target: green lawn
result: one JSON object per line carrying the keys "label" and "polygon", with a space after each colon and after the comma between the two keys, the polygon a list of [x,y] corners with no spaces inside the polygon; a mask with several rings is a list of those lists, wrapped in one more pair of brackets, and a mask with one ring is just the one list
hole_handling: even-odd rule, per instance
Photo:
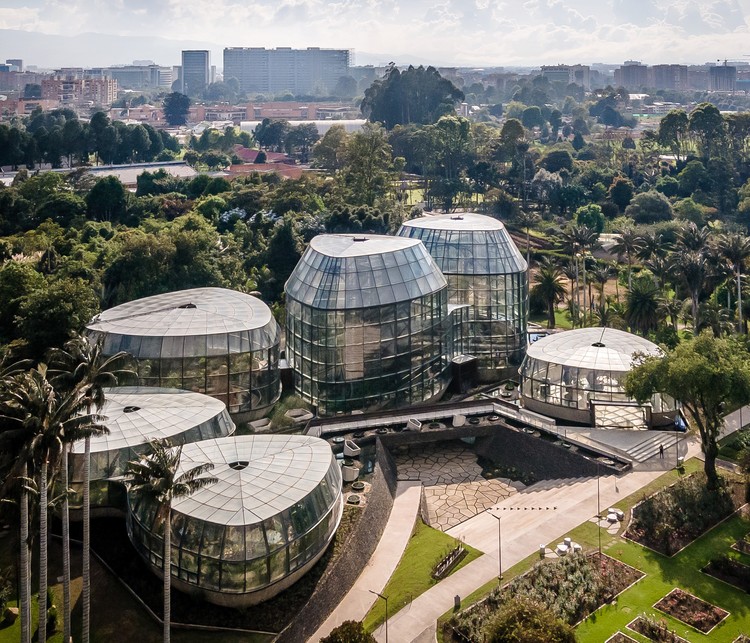
{"label": "green lawn", "polygon": [[728,460],[736,462],[739,458],[739,456],[746,444],[750,446],[750,427],[745,427],[721,440],[719,443],[720,447],[719,453],[719,457]]}
{"label": "green lawn", "polygon": [[[432,570],[439,560],[458,544],[457,540],[440,531],[429,527],[419,519],[400,561],[389,581],[381,593],[388,597],[389,616],[391,616],[438,582],[431,577]],[[363,622],[365,629],[371,632],[385,620],[385,602],[379,599],[367,614]],[[468,553],[455,569],[454,572],[481,556],[483,553],[465,544]]]}
{"label": "green lawn", "polygon": [[[567,310],[559,309],[555,312],[556,328],[572,329],[572,323],[568,316]],[[547,327],[547,317],[545,313],[541,315],[530,315],[529,320],[538,324],[545,328]]]}

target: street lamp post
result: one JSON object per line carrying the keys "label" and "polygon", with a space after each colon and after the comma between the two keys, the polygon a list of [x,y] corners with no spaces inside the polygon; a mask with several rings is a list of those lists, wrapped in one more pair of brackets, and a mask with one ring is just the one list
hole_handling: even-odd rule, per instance
{"label": "street lamp post", "polygon": [[502,543],[501,520],[501,516],[490,512],[490,514],[497,520],[498,528],[498,582],[501,583],[502,579]]}
{"label": "street lamp post", "polygon": [[371,593],[377,596],[385,601],[385,643],[388,643],[388,597],[378,592],[371,590],[367,590]]}
{"label": "street lamp post", "polygon": [[598,541],[598,545],[599,559],[601,562],[601,514],[600,491],[600,463],[597,459],[597,521]]}

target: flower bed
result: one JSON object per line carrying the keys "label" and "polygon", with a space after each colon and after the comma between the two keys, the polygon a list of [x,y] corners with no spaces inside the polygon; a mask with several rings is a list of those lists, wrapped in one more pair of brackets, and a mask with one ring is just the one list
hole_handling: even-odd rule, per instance
{"label": "flower bed", "polygon": [[733,545],[733,549],[746,554],[750,555],[750,534],[747,534],[743,539],[739,540]]}
{"label": "flower bed", "polygon": [[750,637],[743,634],[741,634],[731,643],[750,643]]}
{"label": "flower bed", "polygon": [[631,523],[626,533],[626,537],[665,555],[671,556],[735,511],[744,501],[744,490],[739,481],[732,480],[719,490],[711,491],[706,488],[705,476],[701,474],[693,474],[645,499],[633,508]]}
{"label": "flower bed", "polygon": [[538,563],[527,573],[515,579],[504,587],[493,591],[484,601],[456,615],[448,622],[447,633],[458,641],[463,640],[481,641],[485,627],[500,607],[511,597],[523,597],[541,604],[551,610],[556,617],[571,625],[578,623],[642,577],[643,573],[621,562],[606,556],[576,554],[563,558]]}
{"label": "flower bed", "polygon": [[706,634],[725,618],[729,615],[729,612],[711,604],[676,587],[668,594],[654,605],[655,608]]}
{"label": "flower bed", "polygon": [[645,616],[639,616],[626,626],[628,628],[657,643],[690,643],[669,629],[666,621],[662,619],[658,621],[652,618]]}
{"label": "flower bed", "polygon": [[726,555],[722,555],[709,561],[702,571],[716,578],[734,586],[750,594],[750,567]]}

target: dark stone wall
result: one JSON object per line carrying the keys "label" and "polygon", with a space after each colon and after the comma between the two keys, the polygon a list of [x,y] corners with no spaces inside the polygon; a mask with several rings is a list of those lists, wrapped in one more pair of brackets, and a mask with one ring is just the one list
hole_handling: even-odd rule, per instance
{"label": "dark stone wall", "polygon": [[388,520],[393,504],[397,483],[395,464],[389,452],[378,439],[376,447],[377,461],[371,480],[372,488],[368,496],[367,504],[356,526],[345,543],[342,551],[335,562],[327,569],[313,595],[288,627],[280,633],[276,640],[280,643],[298,643],[308,640],[337,606],[351,588],[369,560],[379,541]]}

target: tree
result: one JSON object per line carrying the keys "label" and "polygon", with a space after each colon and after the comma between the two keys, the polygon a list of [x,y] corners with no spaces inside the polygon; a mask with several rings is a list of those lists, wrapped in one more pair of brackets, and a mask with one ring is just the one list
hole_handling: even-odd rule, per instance
{"label": "tree", "polygon": [[711,159],[727,142],[727,125],[718,108],[712,104],[704,102],[699,104],[689,115],[688,124],[689,131],[696,136],[699,150],[704,159]]}
{"label": "tree", "polygon": [[610,200],[617,205],[621,212],[625,210],[625,209],[630,203],[633,197],[634,191],[633,183],[629,179],[619,176],[614,178],[609,188],[608,192]]}
{"label": "tree", "polygon": [[184,498],[218,481],[215,477],[205,476],[207,472],[213,469],[213,463],[207,463],[187,469],[180,468],[181,447],[170,448],[165,441],[152,441],[149,446],[149,451],[145,457],[128,463],[126,473],[129,484],[129,493],[136,497],[143,496],[158,504],[157,530],[160,521],[162,526],[164,547],[162,560],[163,566],[163,599],[164,603],[163,624],[163,642],[170,643],[171,604],[171,538],[172,532],[171,505],[175,499]]}
{"label": "tree", "polygon": [[465,98],[464,94],[449,80],[442,77],[434,67],[410,67],[402,73],[395,65],[391,63],[382,79],[375,80],[365,92],[360,108],[363,115],[372,123],[381,122],[388,131],[398,124],[406,125],[410,123],[427,124],[435,123],[440,117],[454,112],[454,105]]}
{"label": "tree", "polygon": [[530,129],[537,127],[541,128],[545,124],[545,120],[539,107],[537,106],[530,106],[525,109],[522,114],[521,121],[525,128]]}
{"label": "tree", "polygon": [[598,233],[602,233],[604,229],[605,219],[600,206],[596,204],[588,204],[577,209],[575,217],[578,225],[586,226]]}
{"label": "tree", "polygon": [[742,341],[729,337],[716,338],[709,332],[704,332],[691,340],[682,342],[661,356],[642,356],[625,378],[625,392],[640,403],[644,403],[657,393],[665,394],[681,402],[690,414],[698,430],[705,459],[704,468],[709,489],[716,489],[719,485],[719,477],[716,468],[716,460],[718,453],[718,439],[724,423],[723,415],[728,409],[747,404],[750,399],[750,354]]}
{"label": "tree", "polygon": [[125,188],[118,178],[114,176],[106,176],[98,180],[86,196],[86,202],[88,209],[89,215],[93,220],[119,222],[125,217],[128,199],[128,194]]}
{"label": "tree", "polygon": [[165,119],[170,126],[180,126],[187,124],[187,118],[191,102],[187,95],[177,92],[172,92],[165,97],[163,101],[163,109]]}
{"label": "tree", "polygon": [[744,328],[742,317],[742,286],[741,281],[743,268],[750,255],[750,239],[743,234],[734,233],[720,236],[718,243],[718,250],[730,265],[736,278],[737,308],[738,332],[742,333]]}
{"label": "tree", "polygon": [[344,622],[332,630],[329,635],[321,639],[319,643],[375,643],[376,639],[370,634],[366,632],[361,622],[353,621],[349,620]]}
{"label": "tree", "polygon": [[[64,395],[75,395],[89,414],[94,410],[98,415],[105,403],[105,388],[118,385],[118,377],[134,374],[125,369],[129,355],[121,351],[109,357],[102,354],[103,339],[93,342],[82,336],[76,335],[67,342],[62,349],[52,351],[50,357],[50,370],[51,380],[56,389]],[[83,515],[82,578],[82,643],[89,643],[90,634],[90,440],[93,432],[87,432],[84,436],[84,458],[82,511]],[[99,432],[107,433],[106,427],[101,427]]]}
{"label": "tree", "polygon": [[376,124],[366,123],[360,131],[352,135],[347,141],[345,156],[345,163],[342,179],[349,192],[349,200],[355,204],[373,205],[376,199],[384,194],[388,188],[392,159],[392,150],[387,141],[383,128]]}
{"label": "tree", "polygon": [[553,150],[546,155],[542,162],[543,167],[550,172],[558,172],[563,169],[570,171],[573,169],[573,160],[569,150]]}
{"label": "tree", "polygon": [[542,218],[537,213],[529,211],[520,211],[516,217],[516,221],[518,225],[525,229],[526,233],[526,251],[527,273],[530,268],[530,229],[536,225]]}
{"label": "tree", "polygon": [[689,292],[691,299],[691,306],[694,334],[698,334],[698,318],[699,300],[711,272],[711,267],[704,253],[696,250],[687,250],[676,254],[674,266],[675,273],[678,279]]}
{"label": "tree", "polygon": [[575,643],[576,639],[573,629],[561,620],[556,618],[551,610],[539,603],[529,599],[520,597],[513,597],[503,604],[497,614],[488,625],[486,631],[488,643]]}
{"label": "tree", "polygon": [[316,166],[332,171],[338,170],[342,168],[343,164],[348,135],[343,125],[333,125],[315,145],[313,149],[313,159]]}
{"label": "tree", "polygon": [[641,193],[635,196],[625,210],[625,215],[632,218],[637,223],[647,224],[656,223],[662,221],[670,221],[673,217],[672,207],[668,199],[662,194],[654,190]]}
{"label": "tree", "polygon": [[685,150],[686,141],[689,131],[688,117],[685,111],[680,109],[673,109],[665,115],[660,122],[658,130],[658,141],[661,146],[669,148],[679,162]]}
{"label": "tree", "polygon": [[659,290],[655,283],[648,277],[640,277],[632,282],[627,293],[626,306],[626,320],[631,329],[647,338],[649,332],[657,328],[660,318],[660,311]]}
{"label": "tree", "polygon": [[540,263],[537,271],[534,277],[534,285],[532,289],[532,295],[539,298],[544,303],[547,313],[548,328],[555,328],[555,311],[557,304],[563,301],[565,294],[565,288],[561,280],[562,272],[557,265],[550,261],[548,257],[544,257]]}

